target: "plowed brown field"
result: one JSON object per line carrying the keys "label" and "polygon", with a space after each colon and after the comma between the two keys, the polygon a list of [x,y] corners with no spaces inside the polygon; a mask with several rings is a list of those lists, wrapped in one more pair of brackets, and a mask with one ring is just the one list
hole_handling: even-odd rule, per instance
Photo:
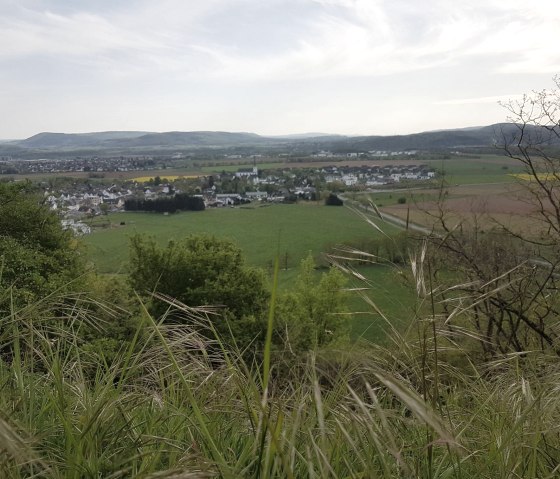
{"label": "plowed brown field", "polygon": [[[411,222],[430,227],[437,225],[437,218],[443,213],[450,224],[462,223],[466,225],[476,225],[483,229],[503,226],[518,231],[529,231],[537,232],[542,226],[542,222],[538,214],[538,208],[531,198],[526,188],[518,184],[502,184],[498,185],[466,185],[449,188],[440,209],[436,200],[414,202],[414,197],[405,204],[393,205],[382,208],[383,211],[405,219],[408,215]],[[434,190],[425,193],[437,198],[439,192]]]}

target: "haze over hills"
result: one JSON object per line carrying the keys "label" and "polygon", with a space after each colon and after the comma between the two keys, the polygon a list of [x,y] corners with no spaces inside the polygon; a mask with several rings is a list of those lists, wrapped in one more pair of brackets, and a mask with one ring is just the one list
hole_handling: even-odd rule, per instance
{"label": "haze over hills", "polygon": [[69,154],[76,150],[111,154],[133,150],[136,154],[179,149],[190,150],[239,148],[269,148],[290,150],[305,153],[321,150],[365,152],[375,150],[443,150],[453,148],[467,148],[490,147],[496,144],[504,144],[504,139],[512,138],[517,130],[516,125],[509,123],[500,123],[492,125],[459,129],[431,131],[406,135],[382,136],[353,136],[317,134],[308,134],[277,136],[273,137],[244,132],[201,131],[179,132],[112,131],[74,134],[44,132],[23,140],[16,140],[0,144],[0,155],[8,155],[17,156],[24,153],[27,158],[35,154],[59,152]]}
{"label": "haze over hills", "polygon": [[281,135],[266,135],[267,138],[282,139],[290,139],[294,140],[301,139],[317,138],[322,137],[320,138],[331,137],[336,138],[345,137],[349,135],[332,134],[328,133],[312,132],[306,133],[293,134]]}
{"label": "haze over hills", "polygon": [[79,148],[87,147],[102,148],[113,148],[118,147],[122,148],[176,146],[176,147],[185,146],[189,147],[196,146],[231,146],[241,144],[259,144],[270,140],[253,133],[239,133],[204,131],[180,132],[165,132],[161,133],[133,131],[120,131],[118,132],[103,132],[68,134],[62,133],[40,133],[24,140],[14,141],[10,143],[25,148]]}
{"label": "haze over hills", "polygon": [[109,131],[107,132],[101,132],[74,134],[45,132],[37,134],[24,140],[12,141],[11,143],[27,148],[51,148],[80,147],[89,146],[98,147],[100,143],[114,140],[133,139],[147,134],[149,132],[131,131]]}
{"label": "haze over hills", "polygon": [[359,151],[382,150],[404,150],[417,149],[424,150],[469,147],[486,147],[503,142],[503,135],[510,136],[516,129],[514,125],[508,124],[496,124],[488,126],[476,128],[432,131],[405,135],[383,136],[366,136],[354,137],[338,140],[338,144],[343,141]]}

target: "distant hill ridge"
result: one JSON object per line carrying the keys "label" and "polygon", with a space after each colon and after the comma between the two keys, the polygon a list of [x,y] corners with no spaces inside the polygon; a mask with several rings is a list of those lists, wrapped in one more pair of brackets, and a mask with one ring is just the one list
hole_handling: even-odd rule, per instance
{"label": "distant hill ridge", "polygon": [[42,132],[24,140],[16,141],[17,145],[28,148],[50,148],[73,147],[98,146],[100,142],[111,140],[124,139],[129,139],[144,135],[147,132],[131,131],[110,131],[106,132],[85,133],[75,134]]}
{"label": "distant hill ridge", "polygon": [[199,145],[210,146],[214,144],[221,145],[233,143],[258,141],[261,137],[253,133],[237,133],[204,131],[184,132],[169,132],[159,133],[139,131],[109,131],[107,132],[79,133],[72,134],[43,132],[26,139],[14,142],[19,146],[27,148],[44,148],[93,147],[100,148],[107,147],[164,146]]}
{"label": "distant hill ridge", "polygon": [[26,139],[3,143],[0,148],[8,144],[11,148],[37,150],[64,150],[81,148],[123,150],[129,148],[137,150],[163,148],[209,148],[285,146],[301,147],[307,150],[312,149],[359,151],[384,150],[423,150],[468,147],[488,147],[498,143],[503,143],[503,137],[512,137],[517,128],[516,124],[500,123],[488,126],[423,132],[414,134],[383,136],[378,135],[366,136],[355,136],[311,134],[275,136],[262,136],[254,133],[213,131],[175,131],[158,133],[141,131],[114,131],[83,133],[59,133],[43,132]]}

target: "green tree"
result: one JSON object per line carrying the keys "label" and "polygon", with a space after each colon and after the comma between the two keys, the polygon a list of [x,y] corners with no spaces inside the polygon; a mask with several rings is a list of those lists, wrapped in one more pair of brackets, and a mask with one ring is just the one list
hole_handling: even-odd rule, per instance
{"label": "green tree", "polygon": [[0,183],[0,289],[4,292],[8,290],[17,303],[26,303],[37,299],[56,290],[63,290],[76,287],[75,279],[84,273],[84,264],[78,249],[78,244],[72,233],[63,229],[59,217],[41,202],[41,198],[30,183]]}
{"label": "green tree", "polygon": [[314,349],[342,340],[347,336],[348,330],[344,314],[346,298],[343,289],[346,281],[343,275],[339,270],[332,268],[318,279],[315,270],[315,263],[313,258],[310,254],[306,259],[302,260],[299,275],[295,283],[294,289],[279,298],[275,313],[276,327],[275,342],[294,353]]}
{"label": "green tree", "polygon": [[[230,241],[207,235],[193,235],[178,241],[169,241],[166,247],[160,247],[153,238],[138,235],[131,238],[130,249],[130,284],[137,291],[149,297],[149,293],[161,293],[192,307],[207,305],[218,307],[218,315],[209,315],[217,331],[226,339],[231,333],[240,347],[244,348],[259,340],[264,332],[268,295],[264,273],[260,270],[246,265],[240,248]],[[163,301],[152,298],[149,302],[150,312],[157,316],[164,314],[169,306]]]}
{"label": "green tree", "polygon": [[341,206],[343,205],[343,201],[335,194],[334,193],[330,193],[328,197],[325,200],[325,205],[332,206]]}

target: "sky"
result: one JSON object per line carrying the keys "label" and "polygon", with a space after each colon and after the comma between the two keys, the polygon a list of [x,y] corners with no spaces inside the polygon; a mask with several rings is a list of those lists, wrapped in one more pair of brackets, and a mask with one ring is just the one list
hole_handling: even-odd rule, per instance
{"label": "sky", "polygon": [[44,131],[71,133],[116,130],[169,131],[244,131],[270,135],[316,132],[356,135],[385,135],[486,125],[507,120],[507,111],[498,103],[553,86],[553,77],[560,72],[560,1],[552,0],[353,0],[0,0],[0,139],[25,138]]}

